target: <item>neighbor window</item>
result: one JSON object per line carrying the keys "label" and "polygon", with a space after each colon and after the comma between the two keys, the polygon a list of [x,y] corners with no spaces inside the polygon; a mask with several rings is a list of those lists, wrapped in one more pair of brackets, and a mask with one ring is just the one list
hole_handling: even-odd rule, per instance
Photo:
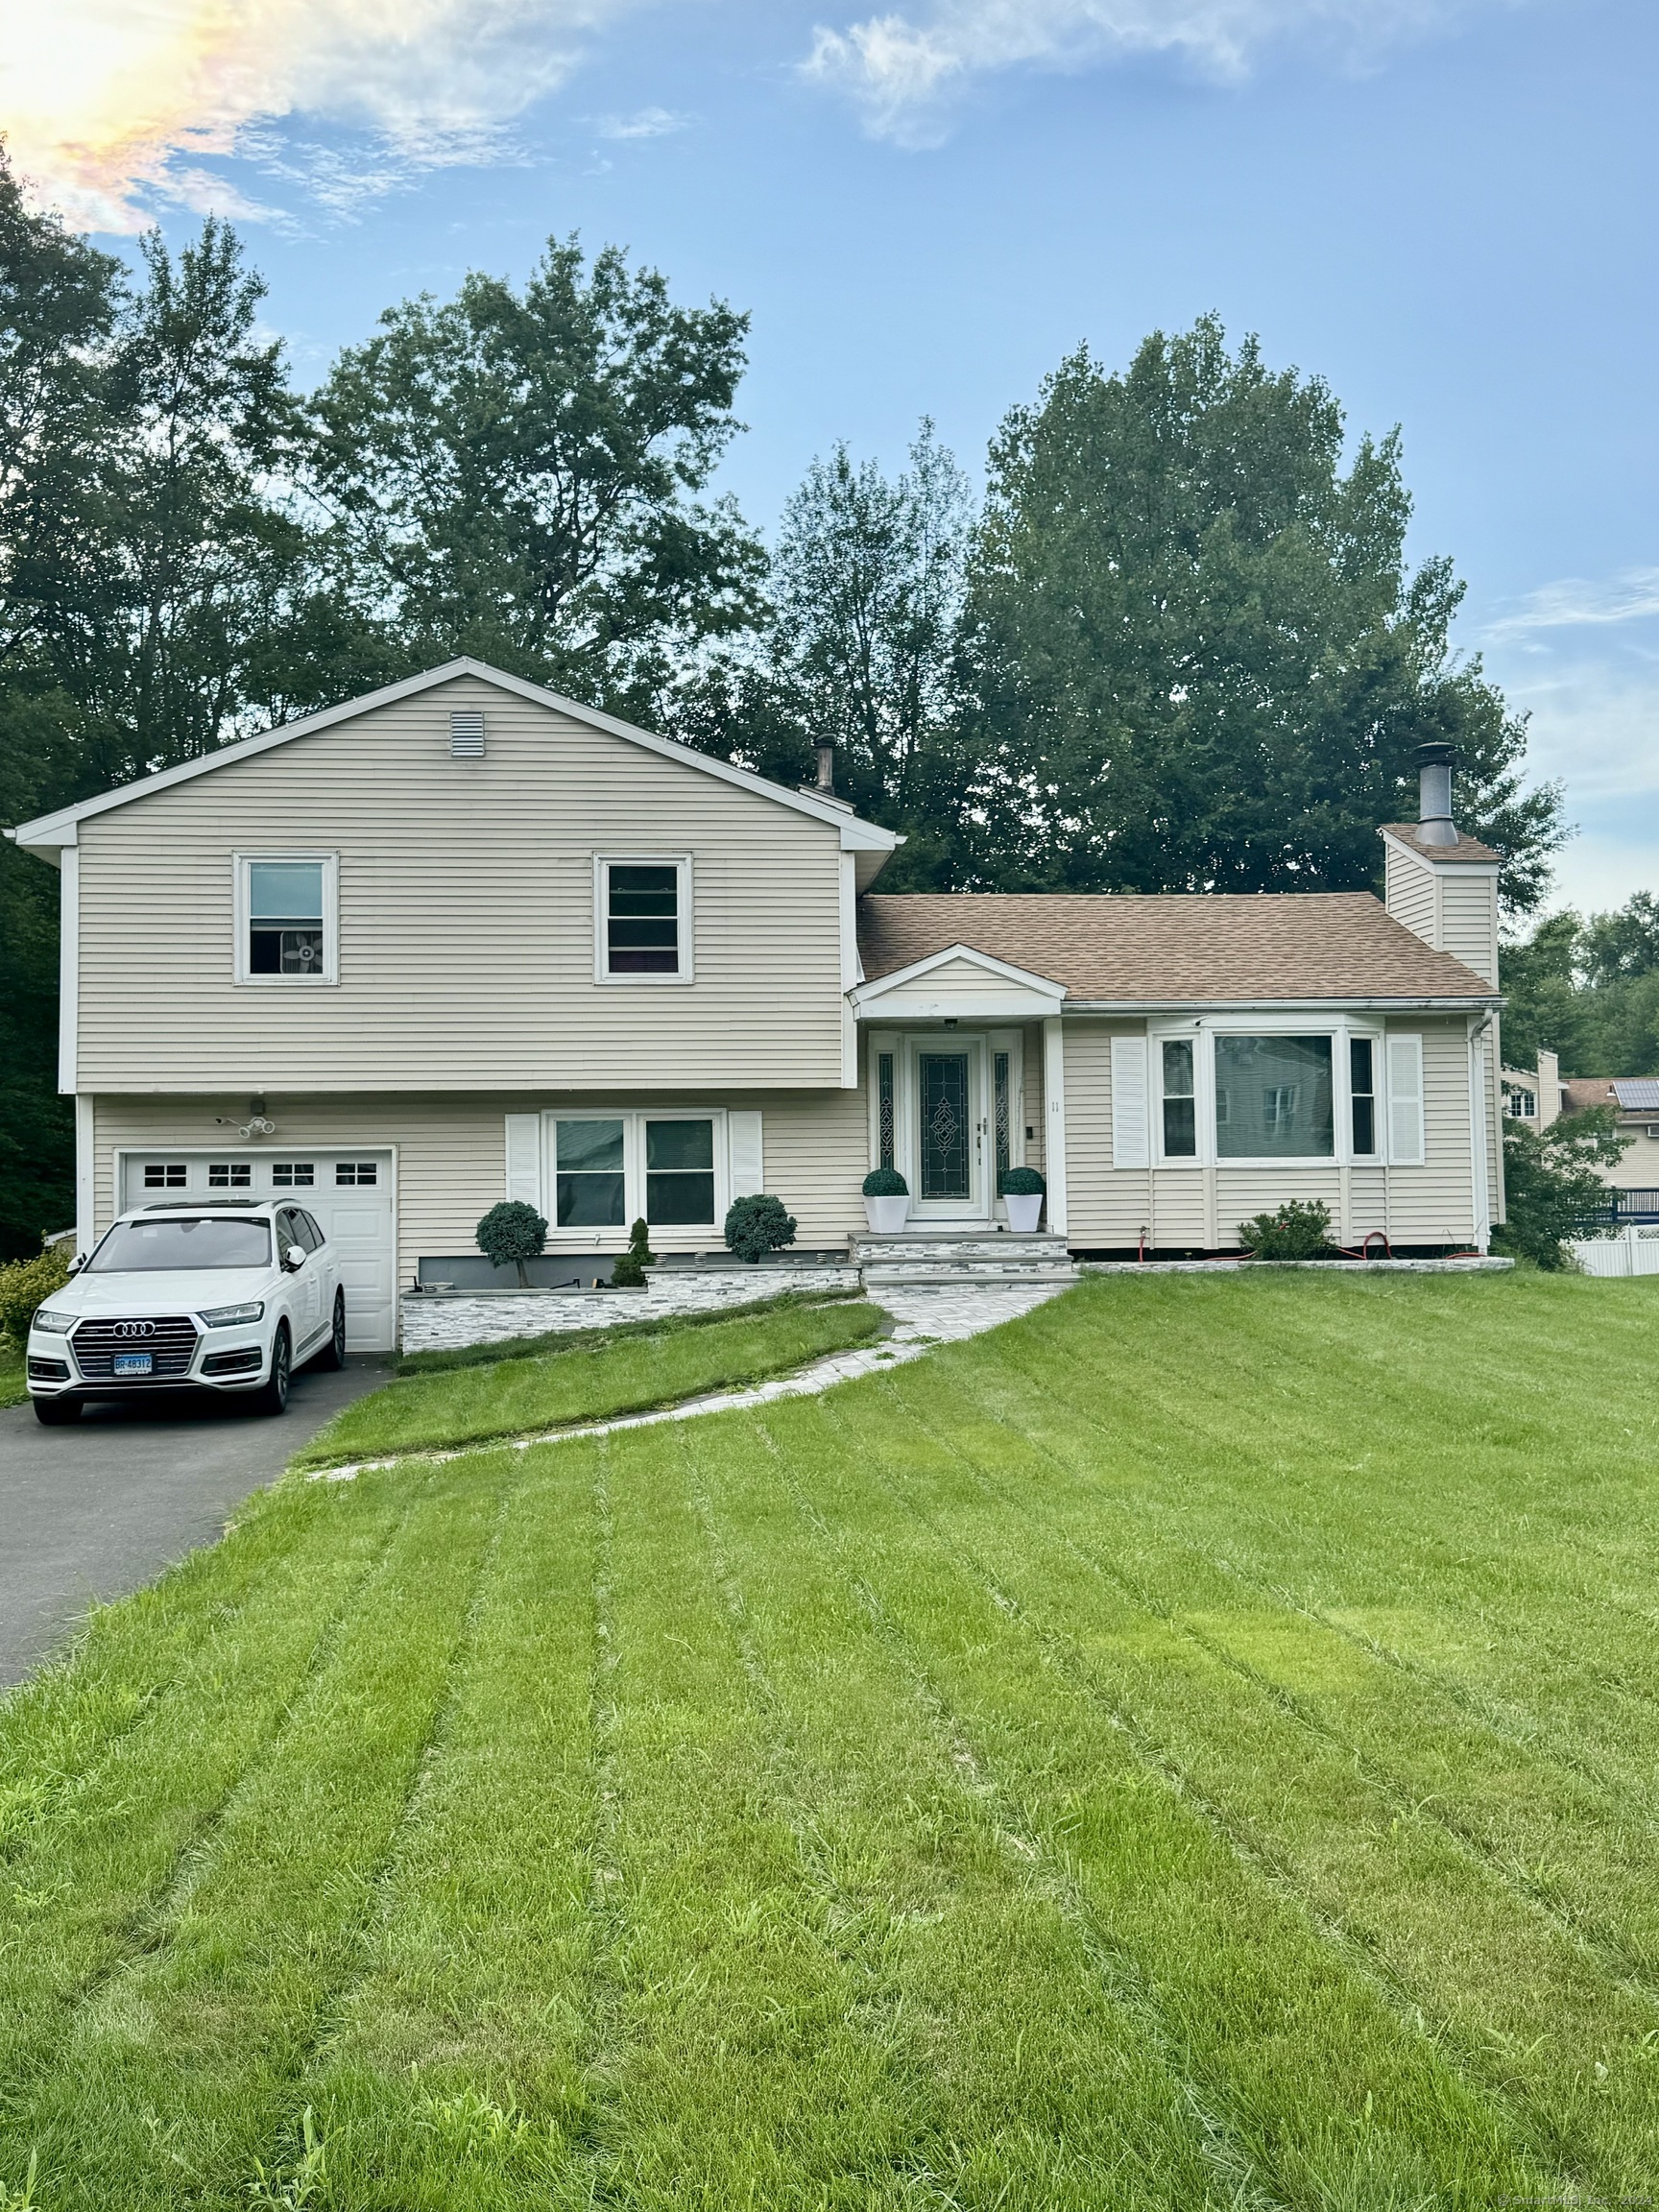
{"label": "neighbor window", "polygon": [[690,972],[687,905],[688,863],[681,860],[607,860],[599,863],[598,920],[600,946],[599,972],[603,979],[654,978],[687,979]]}
{"label": "neighbor window", "polygon": [[1333,1040],[1328,1036],[1239,1036],[1222,1033],[1215,1036],[1216,1148],[1219,1158],[1333,1157],[1334,1150],[1333,1104]]}
{"label": "neighbor window", "polygon": [[1350,1038],[1350,1069],[1352,1121],[1352,1150],[1357,1157],[1376,1154],[1376,1047],[1372,1038]]}
{"label": "neighbor window", "polygon": [[1166,1040],[1162,1046],[1163,1112],[1163,1151],[1166,1158],[1191,1158],[1197,1155],[1194,1070],[1194,1046],[1190,1040]]}
{"label": "neighbor window", "polygon": [[272,854],[237,857],[238,979],[249,983],[325,983],[335,981],[335,907],[336,865],[332,854]]}
{"label": "neighbor window", "polygon": [[714,1160],[712,1121],[706,1119],[653,1119],[645,1122],[645,1218],[653,1225],[685,1225],[710,1223],[715,1219]]}
{"label": "neighbor window", "polygon": [[619,1118],[559,1119],[555,1125],[555,1177],[557,1224],[560,1228],[620,1227],[627,1225],[624,1144],[624,1120]]}

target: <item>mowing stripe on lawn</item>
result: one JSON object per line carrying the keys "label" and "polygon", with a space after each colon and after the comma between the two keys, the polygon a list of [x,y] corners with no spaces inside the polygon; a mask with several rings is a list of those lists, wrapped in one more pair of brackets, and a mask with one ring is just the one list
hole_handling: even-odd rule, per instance
{"label": "mowing stripe on lawn", "polygon": [[866,1579],[960,1731],[1044,1846],[1069,1866],[1105,1944],[1122,1951],[1159,2005],[1169,2040],[1233,2139],[1285,2202],[1298,2205],[1489,2204],[1494,2190],[1540,2185],[1487,2101],[1389,2010],[1368,1978],[1356,1974],[1196,1806],[1182,1801],[1109,1713],[1054,1671],[1025,1624],[998,1604],[891,1490],[878,1388],[863,1385],[816,1403],[812,1415],[768,1417],[805,1496],[834,1532],[845,1573]]}
{"label": "mowing stripe on lawn", "polygon": [[739,1661],[690,1502],[663,1479],[664,1438],[632,1432],[572,1449],[594,1454],[605,1477],[602,1508],[611,1520],[609,1701],[604,1786],[613,1792],[598,1873],[613,1901],[596,1954],[602,2034],[591,2054],[592,2182],[602,2197],[647,2212],[756,2205],[779,2212],[842,2203],[876,2209],[932,2200],[900,2171],[911,2137],[902,2086],[858,2015],[864,1980],[826,1937],[822,1900],[800,1867],[791,1832],[772,1802],[767,1731]]}
{"label": "mowing stripe on lawn", "polygon": [[588,2118],[581,2064],[592,1928],[589,1897],[596,1791],[589,1715],[595,1550],[589,1470],[574,1452],[537,1455],[504,1503],[506,1515],[495,1555],[478,1590],[471,1645],[455,1669],[450,1707],[386,1878],[372,1948],[356,1983],[335,2002],[335,2024],[290,2101],[290,2136],[309,2104],[324,2143],[329,2199],[363,2212],[419,2206],[474,2212],[549,2203]]}
{"label": "mowing stripe on lawn", "polygon": [[[1404,1992],[1445,2023],[1468,2067],[1507,2099],[1542,2154],[1606,2188],[1640,2180],[1656,2124],[1654,2069],[1644,2038],[1659,2022],[1647,1996],[1622,1984],[1495,1860],[1478,1857],[1433,1810],[1366,1770],[1377,1749],[1322,1727],[1214,1644],[1228,1631],[1211,1609],[1197,1636],[1115,1565],[1044,1530],[1043,1469],[1006,1430],[972,1460],[929,1396],[914,1412],[919,1443],[904,1455],[901,1486],[936,1531],[949,1531],[1040,1636],[1056,1640],[1051,1656],[1270,1862],[1320,1917],[1346,1931],[1363,1929],[1366,1954]],[[1010,1488],[985,1471],[1025,1458],[1024,1514],[1009,1515]],[[956,1473],[928,1463],[954,1447],[978,1499]]]}
{"label": "mowing stripe on lawn", "polygon": [[[142,1599],[110,1608],[98,1626],[99,1666],[92,1693],[101,1711],[123,1671],[124,1631],[131,1623],[138,1719],[106,1745],[103,1758],[58,1793],[0,1870],[0,2076],[12,2094],[0,2107],[0,2175],[22,2179],[31,2145],[19,2112],[22,2084],[52,2061],[79,2000],[121,1966],[187,1861],[215,1832],[247,1776],[278,1738],[309,1686],[325,1671],[357,1596],[382,1557],[407,1503],[390,1489],[342,1506],[295,1501],[293,1512],[262,1516],[250,1582],[248,1547],[238,1538],[197,1557],[197,1569],[171,1593],[167,1638],[178,1671],[156,1689],[156,1613]],[[195,1652],[182,1656],[193,1624]],[[225,1575],[211,1572],[223,1551]]]}
{"label": "mowing stripe on lawn", "polygon": [[1162,2058],[1143,2006],[1126,2001],[1119,1976],[1092,1950],[1066,1885],[998,1820],[994,1796],[931,1725],[907,1677],[789,1493],[764,1431],[731,1420],[682,1434],[736,1639],[772,1725],[777,1787],[834,1940],[866,1982],[860,2011],[886,2048],[911,2121],[910,2171],[938,2184],[947,2200],[1038,2211],[1234,2203],[1238,2173],[1197,2122],[1190,2087]]}
{"label": "mowing stripe on lawn", "polygon": [[[1440,1824],[1500,1882],[1515,1887],[1594,1955],[1604,1972],[1639,1986],[1649,2005],[1659,1998],[1659,1905],[1652,1887],[1653,1828],[1600,1778],[1512,1730],[1500,1733],[1436,1683],[1378,1663],[1373,1653],[1310,1612],[1231,1571],[1191,1535],[1160,1541],[1134,1512],[1121,1510],[1092,1477],[1099,1462],[1100,1429],[1027,1393],[1021,1423],[1004,1408],[976,1432],[963,1417],[979,1394],[957,1378],[924,1379],[897,1395],[927,1429],[950,1407],[952,1442],[976,1468],[1005,1515],[1011,1505],[1048,1527],[1136,1604],[1237,1671],[1305,1726],[1322,1732],[1403,1814]],[[1028,1484],[1015,1488],[1008,1479],[1013,1453],[1035,1455]]]}
{"label": "mowing stripe on lawn", "polygon": [[172,1894],[148,1944],[83,2006],[51,2078],[37,2083],[16,2125],[39,2150],[41,2190],[55,2212],[236,2202],[267,2152],[330,1992],[353,1970],[373,1882],[416,1780],[488,1541],[502,1473],[482,1477],[476,1467],[447,1480],[433,1475],[420,1488],[328,1661]]}

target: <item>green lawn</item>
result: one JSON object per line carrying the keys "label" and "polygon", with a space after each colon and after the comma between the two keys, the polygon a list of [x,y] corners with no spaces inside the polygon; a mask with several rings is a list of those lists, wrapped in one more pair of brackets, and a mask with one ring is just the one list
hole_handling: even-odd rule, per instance
{"label": "green lawn", "polygon": [[1659,2196],[1658,1427],[1648,1368],[1659,1285],[1555,1278],[1275,1277],[1095,1282],[1008,1328],[815,1399],[596,1439],[277,1486],[221,1545],[95,1622],[79,1654],[0,1708],[0,2181],[20,2189],[34,2152],[39,2212],[222,2212],[255,2204],[402,2212],[593,2207],[812,2212],[1276,2208],[1350,2212]]}
{"label": "green lawn", "polygon": [[887,1317],[865,1300],[845,1300],[822,1305],[797,1304],[694,1327],[669,1326],[595,1346],[402,1378],[347,1409],[301,1453],[295,1464],[304,1467],[343,1464],[376,1455],[476,1444],[647,1409],[713,1389],[746,1385],[877,1335]]}

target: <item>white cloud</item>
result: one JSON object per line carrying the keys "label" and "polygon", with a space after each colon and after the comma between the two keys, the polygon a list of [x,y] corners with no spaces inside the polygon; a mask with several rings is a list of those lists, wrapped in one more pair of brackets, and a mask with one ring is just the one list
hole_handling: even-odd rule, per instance
{"label": "white cloud", "polygon": [[[370,195],[413,169],[495,157],[512,119],[566,79],[594,31],[623,12],[630,0],[57,0],[57,5],[13,10],[0,59],[0,121],[19,171],[76,225],[129,232],[143,225],[146,204],[158,199],[243,213],[263,213],[202,165],[202,157],[252,151],[258,132],[294,114],[369,132],[382,159],[341,165],[330,181],[343,197]],[[326,185],[327,161],[309,164]]]}
{"label": "white cloud", "polygon": [[1553,630],[1621,625],[1659,615],[1659,566],[1628,570],[1610,580],[1562,579],[1530,592],[1516,612],[1500,617],[1485,628],[1482,639],[1493,642],[1524,638],[1534,633]]}
{"label": "white cloud", "polygon": [[622,141],[647,139],[672,134],[688,128],[692,120],[689,115],[671,111],[660,107],[647,107],[631,115],[623,116],[611,115],[598,118],[596,124],[598,134],[606,139]]}
{"label": "white cloud", "polygon": [[1022,66],[1068,70],[1136,54],[1175,53],[1220,78],[1240,78],[1261,49],[1286,36],[1317,39],[1360,57],[1397,38],[1441,26],[1482,0],[938,0],[920,22],[899,13],[874,16],[841,30],[820,27],[802,71],[807,79],[850,96],[861,108],[871,133],[916,145],[938,142],[950,99],[977,76]]}

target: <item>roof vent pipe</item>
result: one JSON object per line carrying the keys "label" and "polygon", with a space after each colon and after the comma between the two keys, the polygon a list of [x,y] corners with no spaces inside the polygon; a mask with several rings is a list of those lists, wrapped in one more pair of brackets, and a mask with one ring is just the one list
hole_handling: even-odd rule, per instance
{"label": "roof vent pipe", "polygon": [[816,764],[816,790],[826,796],[834,796],[834,745],[829,741],[815,745]]}
{"label": "roof vent pipe", "polygon": [[1431,848],[1456,845],[1459,837],[1452,814],[1452,787],[1455,748],[1445,741],[1431,741],[1418,746],[1420,783],[1418,843]]}

